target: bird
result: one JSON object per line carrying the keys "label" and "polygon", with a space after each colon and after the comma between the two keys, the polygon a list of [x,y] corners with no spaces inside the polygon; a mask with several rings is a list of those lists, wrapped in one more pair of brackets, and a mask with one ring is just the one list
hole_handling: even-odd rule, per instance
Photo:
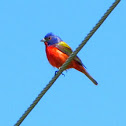
{"label": "bird", "polygon": [[[59,37],[51,32],[47,34],[46,34],[44,38],[41,40],[39,41],[44,42],[45,46],[46,55],[49,62],[52,66],[57,68],[60,69],[60,68],[65,62],[73,51],[72,50],[70,46],[66,43]],[[73,68],[81,72],[87,76],[96,86],[99,83],[87,72],[86,68],[78,56],[75,56],[74,58],[67,67],[66,70],[72,68]]]}

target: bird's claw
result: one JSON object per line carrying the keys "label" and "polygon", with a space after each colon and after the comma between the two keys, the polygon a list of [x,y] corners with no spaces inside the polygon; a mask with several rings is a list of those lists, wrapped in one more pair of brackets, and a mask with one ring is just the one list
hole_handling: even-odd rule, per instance
{"label": "bird's claw", "polygon": [[[58,71],[55,71],[55,75],[56,75]],[[65,74],[61,73],[63,75],[64,75],[65,78]]]}

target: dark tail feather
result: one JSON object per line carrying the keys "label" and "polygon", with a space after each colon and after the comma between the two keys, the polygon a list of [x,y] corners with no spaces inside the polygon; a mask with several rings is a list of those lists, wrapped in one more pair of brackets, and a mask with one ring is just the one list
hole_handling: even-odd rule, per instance
{"label": "dark tail feather", "polygon": [[94,79],[92,77],[89,73],[85,72],[83,72],[95,85],[98,85],[98,82]]}
{"label": "dark tail feather", "polygon": [[77,69],[86,75],[95,85],[98,85],[98,83],[86,70],[83,66],[80,66],[80,69]]}
{"label": "dark tail feather", "polygon": [[96,85],[98,85],[97,81],[94,79],[93,78],[86,70],[82,65],[78,65],[75,61],[74,67],[72,67],[79,71],[83,73]]}

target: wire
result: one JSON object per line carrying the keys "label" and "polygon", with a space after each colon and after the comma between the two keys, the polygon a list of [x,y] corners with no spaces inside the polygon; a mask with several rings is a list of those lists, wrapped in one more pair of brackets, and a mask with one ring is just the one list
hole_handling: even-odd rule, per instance
{"label": "wire", "polygon": [[120,1],[121,0],[116,0],[106,12],[104,15],[98,22],[95,26],[89,33],[78,47],[69,57],[66,62],[62,65],[60,69],[57,73],[46,86],[40,93],[30,106],[19,119],[14,126],[19,126],[31,111],[36,105],[39,101],[44,95],[53,84],[60,75],[66,68],[72,60],[76,55],[82,48],[92,36],[100,26],[105,20],[108,16],[118,4]]}

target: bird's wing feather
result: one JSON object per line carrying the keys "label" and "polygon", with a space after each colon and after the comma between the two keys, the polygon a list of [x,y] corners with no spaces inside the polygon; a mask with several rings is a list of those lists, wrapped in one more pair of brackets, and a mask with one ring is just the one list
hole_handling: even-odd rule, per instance
{"label": "bird's wing feather", "polygon": [[61,51],[69,56],[73,51],[72,50],[69,45],[68,45],[64,42],[62,41],[58,43],[54,46],[56,47]]}
{"label": "bird's wing feather", "polygon": [[[61,51],[69,56],[73,51],[72,50],[69,45],[62,41],[54,45],[56,47]],[[76,56],[74,59],[76,61],[81,65],[85,67],[86,68],[83,64],[81,60],[80,61],[79,57]]]}

